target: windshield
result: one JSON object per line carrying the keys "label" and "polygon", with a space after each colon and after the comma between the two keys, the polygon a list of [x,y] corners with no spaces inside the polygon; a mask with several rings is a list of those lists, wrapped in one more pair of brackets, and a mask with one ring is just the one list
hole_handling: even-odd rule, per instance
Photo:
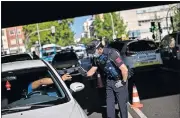
{"label": "windshield", "polygon": [[55,50],[54,47],[46,47],[48,48],[43,48],[42,53],[43,51],[42,55],[45,56],[53,56],[51,55],[55,54]]}
{"label": "windshield", "polygon": [[2,104],[1,109],[4,110],[2,109],[21,107],[29,105],[50,104],[54,105],[58,103],[59,104],[65,103],[68,100],[63,90],[62,86],[59,86],[55,80],[53,73],[49,71],[47,67],[42,67],[40,68],[35,68],[20,70],[6,72],[2,72],[1,85],[2,94],[1,102]]}
{"label": "windshield", "polygon": [[140,41],[136,42],[130,43],[128,47],[129,51],[134,51],[135,52],[142,51],[155,50],[157,49],[157,47],[155,43],[151,41]]}
{"label": "windshield", "polygon": [[15,55],[5,56],[1,58],[1,62],[4,63],[13,62],[18,61],[31,60],[32,60],[32,57],[30,55],[26,54],[18,54],[20,55]]}

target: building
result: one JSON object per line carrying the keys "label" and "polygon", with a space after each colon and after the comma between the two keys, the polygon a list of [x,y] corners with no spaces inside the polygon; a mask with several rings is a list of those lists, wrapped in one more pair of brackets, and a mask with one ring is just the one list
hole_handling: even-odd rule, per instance
{"label": "building", "polygon": [[22,26],[18,26],[16,27],[12,27],[6,28],[6,36],[8,43],[7,41],[8,45],[9,51],[11,53],[21,53],[26,51],[25,45],[24,42],[25,39],[23,31],[23,27]]}
{"label": "building", "polygon": [[[151,22],[156,22],[157,25],[157,22],[160,22],[162,30],[163,34],[162,32],[161,37],[164,37],[167,33],[168,35],[168,28],[172,33],[171,27],[170,29],[171,23],[170,18],[167,18],[167,21],[166,19],[168,11],[169,13],[168,17],[173,16],[173,12],[169,12],[169,10],[171,7],[176,5],[177,4],[173,4],[171,5],[166,5],[150,7],[144,8],[136,9],[121,11],[119,12],[121,17],[122,17],[127,26],[127,30],[129,33],[129,37],[135,36],[136,37],[143,38],[147,38],[152,39],[152,32],[150,32]],[[159,40],[160,39],[160,35],[159,31],[156,31],[155,34],[157,39],[155,40]],[[167,25],[168,23],[168,27]]]}
{"label": "building", "polygon": [[93,27],[92,24],[94,20],[92,19],[88,19],[84,22],[83,27],[83,33],[81,35],[82,39],[83,37],[90,38],[94,35],[93,31]]}
{"label": "building", "polygon": [[1,34],[2,36],[1,41],[2,39],[1,46],[1,52],[4,54],[9,54],[10,53],[9,48],[7,36],[6,29],[2,29],[2,33]]}

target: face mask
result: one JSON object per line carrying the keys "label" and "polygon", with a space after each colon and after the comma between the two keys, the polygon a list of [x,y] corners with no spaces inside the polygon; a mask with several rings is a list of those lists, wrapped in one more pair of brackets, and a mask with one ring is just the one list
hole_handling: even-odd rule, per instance
{"label": "face mask", "polygon": [[99,57],[101,55],[97,53],[97,50],[94,55],[94,57]]}

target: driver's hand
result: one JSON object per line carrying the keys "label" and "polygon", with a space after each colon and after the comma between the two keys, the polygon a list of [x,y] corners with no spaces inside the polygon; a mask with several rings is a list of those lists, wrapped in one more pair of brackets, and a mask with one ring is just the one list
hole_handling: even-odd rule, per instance
{"label": "driver's hand", "polygon": [[72,76],[67,73],[63,75],[62,78],[63,81],[70,80],[71,80],[72,77],[70,77]]}

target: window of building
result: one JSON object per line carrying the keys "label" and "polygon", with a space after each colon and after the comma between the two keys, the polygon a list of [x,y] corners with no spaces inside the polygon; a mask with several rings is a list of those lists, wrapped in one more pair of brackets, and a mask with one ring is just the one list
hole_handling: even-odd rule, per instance
{"label": "window of building", "polygon": [[15,35],[15,31],[14,30],[10,30],[9,33],[11,35]]}
{"label": "window of building", "polygon": [[21,35],[21,31],[22,30],[18,29],[18,35]]}
{"label": "window of building", "polygon": [[23,40],[21,39],[19,39],[19,44],[23,44]]}
{"label": "window of building", "polygon": [[16,45],[16,40],[14,39],[12,40],[11,41],[11,45]]}
{"label": "window of building", "polygon": [[2,30],[2,36],[4,36],[4,30]]}

